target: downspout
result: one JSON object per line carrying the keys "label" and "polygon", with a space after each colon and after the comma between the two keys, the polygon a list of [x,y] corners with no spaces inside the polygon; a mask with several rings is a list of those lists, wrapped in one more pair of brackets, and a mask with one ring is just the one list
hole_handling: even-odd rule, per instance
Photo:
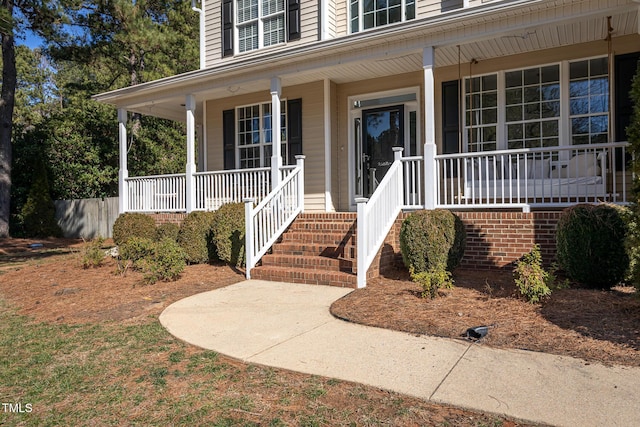
{"label": "downspout", "polygon": [[192,11],[199,13],[199,42],[200,64],[200,69],[206,68],[205,53],[205,21],[204,4],[204,0],[200,0],[201,7],[199,8],[196,7],[196,0],[192,0]]}

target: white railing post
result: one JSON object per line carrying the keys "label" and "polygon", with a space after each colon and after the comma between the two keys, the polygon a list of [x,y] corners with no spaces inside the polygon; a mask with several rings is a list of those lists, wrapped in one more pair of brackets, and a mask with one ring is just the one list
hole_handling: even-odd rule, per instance
{"label": "white railing post", "polygon": [[185,171],[186,173],[186,189],[186,210],[188,214],[195,209],[195,186],[194,173],[196,172],[195,159],[195,118],[196,100],[194,95],[190,94],[186,96],[186,101],[185,105],[186,111],[187,154],[186,159],[187,159]]}
{"label": "white railing post", "polygon": [[397,193],[402,201],[401,205],[404,205],[404,169],[402,163],[402,159],[403,147],[392,147],[393,152],[394,156],[394,163],[399,163],[400,171],[398,177],[398,185],[397,189],[398,193]]}
{"label": "white railing post", "polygon": [[271,132],[272,138],[271,177],[271,190],[275,189],[279,184],[281,180],[280,172],[283,162],[281,154],[281,124],[280,120],[281,112],[280,102],[281,92],[281,82],[280,78],[274,77],[271,80],[270,90],[271,98]]}
{"label": "white railing post", "polygon": [[245,259],[246,269],[246,278],[251,279],[250,272],[255,265],[254,256],[254,250],[253,246],[254,240],[253,211],[253,206],[255,202],[255,198],[247,198],[242,201],[245,203],[245,247],[246,255]]}
{"label": "white railing post", "polygon": [[437,192],[438,181],[437,183],[436,145],[431,143],[426,143],[424,146],[424,168],[425,202],[424,200],[425,209],[432,210],[436,208],[438,190]]}
{"label": "white railing post", "polygon": [[129,209],[129,190],[128,186],[127,147],[127,132],[126,128],[127,120],[127,111],[123,109],[118,109],[118,114],[119,148],[119,177],[118,181],[119,189],[119,199],[118,205],[120,214],[127,212]]}
{"label": "white railing post", "polygon": [[367,198],[356,198],[355,201],[357,205],[357,217],[358,221],[356,238],[357,242],[357,288],[364,288],[366,285],[367,272],[366,261],[368,250],[367,244],[368,238],[368,234],[366,212],[366,205],[369,199]]}
{"label": "white railing post", "polygon": [[298,179],[297,198],[298,196],[298,205],[301,209],[301,213],[304,212],[304,200],[305,196],[304,183],[304,167],[305,155],[295,155],[296,163],[296,167],[300,169],[300,175]]}

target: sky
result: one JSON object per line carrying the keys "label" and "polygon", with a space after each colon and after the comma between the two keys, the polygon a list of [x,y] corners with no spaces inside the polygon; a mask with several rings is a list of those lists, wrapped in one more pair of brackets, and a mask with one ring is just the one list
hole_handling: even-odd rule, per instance
{"label": "sky", "polygon": [[16,45],[25,45],[32,49],[37,47],[41,47],[43,43],[42,39],[33,33],[29,31],[24,31],[24,33],[16,36]]}

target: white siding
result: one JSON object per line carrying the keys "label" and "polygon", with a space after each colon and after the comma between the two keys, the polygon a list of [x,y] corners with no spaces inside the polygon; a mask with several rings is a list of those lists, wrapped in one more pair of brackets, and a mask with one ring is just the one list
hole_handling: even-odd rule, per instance
{"label": "white siding", "polygon": [[[222,61],[231,60],[233,58],[222,58],[221,0],[216,0],[206,3],[205,15],[206,51],[206,63],[207,67],[211,67]],[[319,37],[319,17],[318,2],[315,0],[303,0],[301,4],[301,39],[280,45],[269,49],[277,49],[283,46],[303,44],[317,41]],[[260,49],[252,52],[242,54],[241,57],[246,57],[254,53],[261,53],[265,49]]]}

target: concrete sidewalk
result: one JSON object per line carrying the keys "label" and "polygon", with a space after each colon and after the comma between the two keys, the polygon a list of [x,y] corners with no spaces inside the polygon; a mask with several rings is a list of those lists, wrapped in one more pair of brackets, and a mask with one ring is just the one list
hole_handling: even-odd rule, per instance
{"label": "concrete sidewalk", "polygon": [[172,304],[161,314],[160,321],[170,333],[189,343],[249,362],[366,384],[441,403],[508,416],[532,422],[563,426],[640,426],[640,368],[602,366],[571,358],[524,351],[494,349],[463,341],[414,335],[348,323],[331,317],[329,307],[333,301],[349,293],[350,289],[251,280],[231,286],[193,296]]}

